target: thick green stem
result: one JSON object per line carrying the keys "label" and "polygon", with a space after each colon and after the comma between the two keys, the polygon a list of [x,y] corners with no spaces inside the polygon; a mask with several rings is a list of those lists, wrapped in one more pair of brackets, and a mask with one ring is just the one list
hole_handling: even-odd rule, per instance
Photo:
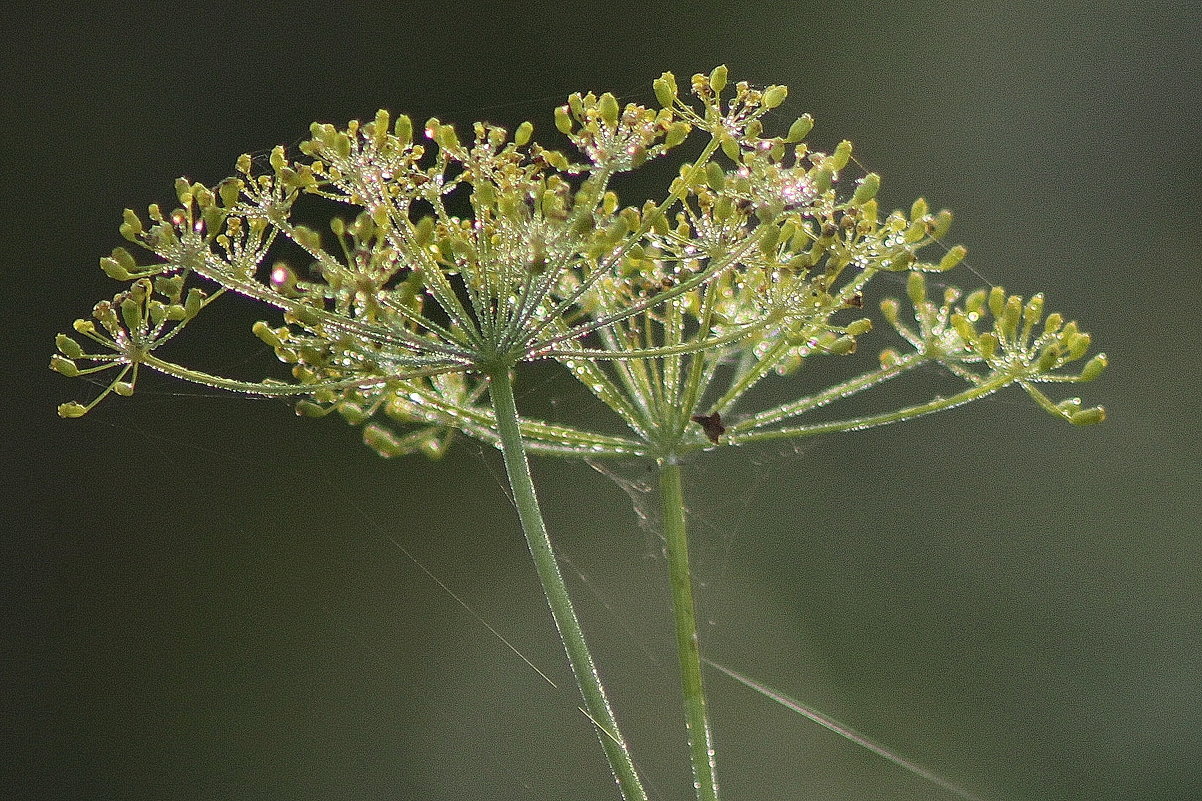
{"label": "thick green stem", "polygon": [[667,555],[685,714],[694,780],[698,801],[717,801],[718,795],[713,743],[702,681],[700,650],[690,573],[681,469],[676,460],[665,460],[660,464],[659,481]]}
{"label": "thick green stem", "polygon": [[537,572],[582,696],[586,713],[599,730],[598,735],[625,801],[646,801],[647,796],[639,778],[627,745],[618,727],[572,604],[544,524],[523,445],[509,370],[501,369],[490,373],[490,394],[496,415],[497,428],[510,484],[521,522]]}

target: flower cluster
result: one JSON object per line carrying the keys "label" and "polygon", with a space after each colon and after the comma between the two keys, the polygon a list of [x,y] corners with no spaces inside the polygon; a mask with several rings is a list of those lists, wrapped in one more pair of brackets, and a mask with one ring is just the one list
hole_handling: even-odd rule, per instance
{"label": "flower cluster", "polygon": [[[432,118],[418,132],[410,118],[380,111],[369,123],[315,124],[295,155],[278,146],[262,166],[242,155],[235,174],[213,187],[177,180],[178,207],[167,213],[151,205],[147,221],[127,209],[120,233],[151,256],[144,264],[122,247],[100,261],[107,275],[131,284],[74,327],[102,351],[94,354],[63,334],[51,367],[66,375],[118,370],[105,394],[132,394],[140,366],[218,388],[298,398],[297,412],[317,417],[334,410],[364,430],[364,440],[382,454],[442,453],[454,431],[496,443],[495,414],[483,399],[491,377],[531,359],[557,359],[626,424],[632,435],[616,437],[526,418],[521,427],[530,449],[565,455],[642,455],[663,458],[714,445],[805,434],[832,426],[785,425],[792,418],[927,363],[941,363],[969,385],[962,395],[846,424],[856,428],[939,410],[1017,382],[1047,410],[1080,425],[1102,419],[1101,409],[1047,399],[1034,383],[1090,380],[1104,369],[1105,356],[1094,356],[1079,373],[1057,372],[1087,354],[1089,337],[1057,313],[1044,316],[1042,295],[1024,301],[997,288],[967,295],[949,289],[941,305],[928,300],[922,273],[948,271],[964,258],[965,248],[940,245],[938,258],[925,261],[921,252],[944,239],[952,218],[918,200],[906,211],[883,212],[878,205],[879,176],[867,172],[846,189],[844,175],[855,165],[849,141],[823,153],[804,143],[813,121],[805,114],[775,136],[766,130],[769,115],[786,100],[786,88],[729,84],[725,68],[691,78],[691,100],[682,97],[670,72],[653,83],[659,108],[620,102],[611,94],[574,94],[555,113],[555,124],[577,156],[536,143],[530,122],[510,131],[478,122],[465,140],[453,126]],[[291,367],[292,381],[243,381],[201,373],[161,359],[156,351],[227,290],[276,308],[282,319],[255,324],[254,333]],[[898,303],[885,302],[882,313],[909,345],[909,354],[885,350],[878,370],[765,411],[740,408],[749,390],[771,376],[791,376],[812,357],[850,354],[873,324],[863,313],[866,285],[880,272],[907,272],[916,327],[901,323]],[[696,134],[707,138],[699,156],[684,163],[661,200],[623,206],[610,179],[667,154]],[[322,232],[296,222],[294,208],[302,197],[322,198],[342,210]],[[62,416],[82,416],[98,399],[60,406]]]}

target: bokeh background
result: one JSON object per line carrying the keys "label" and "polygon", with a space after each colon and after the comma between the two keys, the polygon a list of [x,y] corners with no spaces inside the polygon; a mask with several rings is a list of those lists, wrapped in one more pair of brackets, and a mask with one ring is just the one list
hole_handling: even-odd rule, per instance
{"label": "bokeh background", "polygon": [[[1110,409],[1106,425],[1077,431],[1048,417],[1017,392],[903,426],[817,440],[799,449],[740,449],[688,465],[705,650],[714,658],[817,706],[990,800],[1202,798],[1202,548],[1199,535],[1198,152],[1200,14],[1196,3],[580,3],[557,8],[449,1],[434,3],[145,3],[118,13],[54,3],[6,17],[2,296],[4,334],[3,503],[0,796],[13,799],[424,799],[615,799],[594,735],[568,691],[549,687],[402,553],[404,548],[562,685],[571,684],[491,452],[468,443],[440,461],[380,461],[341,422],[298,420],[284,403],[234,398],[154,379],[78,421],[58,421],[53,407],[94,390],[45,369],[55,334],[116,288],[95,264],[116,243],[121,208],[170,201],[176,175],[212,183],[229,173],[237,154],[299,141],[310,122],[368,118],[379,107],[466,123],[478,118],[552,131],[550,109],[575,89],[613,90],[624,99],[651,102],[650,81],[666,69],[682,77],[727,62],[734,78],[792,87],[780,125],[809,110],[818,146],[852,138],[861,161],[885,177],[885,204],[907,205],[919,193],[958,214],[953,233],[982,277],[1077,316],[1111,358],[1112,370],[1080,394]],[[659,547],[620,484],[582,465],[537,461],[536,479],[606,677],[657,801],[690,797]],[[709,677],[726,798],[908,801],[952,797],[715,674]],[[234,299],[204,318],[176,354],[198,366],[262,375],[275,368],[248,328],[260,311]],[[519,402],[531,410],[587,417],[591,407],[552,369],[525,373]],[[643,512],[640,467],[618,467]],[[916,378],[919,394],[944,386],[934,373]]]}

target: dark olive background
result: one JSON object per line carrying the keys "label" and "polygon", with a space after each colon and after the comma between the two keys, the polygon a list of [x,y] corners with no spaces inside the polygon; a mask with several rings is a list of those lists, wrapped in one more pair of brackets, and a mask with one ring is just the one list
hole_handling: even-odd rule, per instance
{"label": "dark olive background", "polygon": [[[903,426],[821,439],[801,449],[738,449],[688,465],[706,652],[838,717],[992,800],[1202,798],[1202,548],[1199,544],[1197,159],[1200,13],[1193,3],[759,3],[579,4],[557,10],[449,1],[440,3],[148,4],[114,15],[50,6],[6,19],[3,294],[5,415],[0,797],[16,799],[615,799],[594,735],[568,690],[554,691],[398,550],[398,542],[564,687],[571,684],[491,452],[469,444],[440,461],[380,461],[340,422],[299,420],[285,404],[228,397],[151,377],[132,400],[115,398],[81,421],[58,421],[54,405],[96,391],[45,369],[54,336],[115,288],[95,263],[114,244],[121,208],[170,201],[174,176],[216,182],[240,153],[298,141],[311,121],[370,117],[379,106],[444,120],[550,124],[550,109],[572,90],[593,88],[651,102],[650,81],[668,68],[682,78],[725,61],[735,78],[792,87],[780,125],[809,110],[821,147],[851,137],[861,161],[885,177],[885,203],[903,205],[919,194],[958,213],[954,233],[983,277],[1079,317],[1114,365],[1100,382],[1074,390],[1111,411],[1106,425],[1079,431],[1058,423],[1015,392]],[[657,801],[689,797],[660,556],[619,487],[583,465],[535,461],[553,536],[587,581],[568,570],[607,681]],[[951,797],[713,673],[709,679],[727,799],[939,799]],[[174,353],[195,365],[259,376],[276,368],[248,328],[260,311],[236,299],[213,309]],[[587,417],[590,408],[554,370],[524,372],[519,402],[527,409]],[[802,393],[836,366],[800,374],[779,393]],[[934,374],[917,377],[915,393],[946,385]]]}

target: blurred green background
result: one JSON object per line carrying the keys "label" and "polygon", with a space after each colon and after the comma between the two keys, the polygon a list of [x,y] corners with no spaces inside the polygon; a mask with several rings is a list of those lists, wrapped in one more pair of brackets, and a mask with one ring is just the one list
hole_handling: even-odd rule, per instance
{"label": "blurred green background", "polygon": [[[695,459],[689,471],[705,650],[716,659],[815,705],[992,801],[1048,799],[1194,799],[1202,797],[1202,547],[1199,543],[1198,261],[1199,9],[1197,3],[756,3],[578,4],[558,9],[451,1],[437,3],[147,4],[116,17],[70,5],[9,16],[5,74],[3,318],[7,343],[2,585],[0,796],[15,799],[615,799],[597,744],[570,691],[551,689],[397,549],[398,542],[562,685],[571,684],[491,452],[469,443],[439,462],[379,460],[340,422],[300,420],[281,402],[242,400],[156,379],[77,422],[56,420],[54,405],[95,391],[45,369],[54,336],[115,288],[95,264],[116,243],[120,209],[170,200],[176,175],[211,183],[229,174],[237,154],[300,140],[311,122],[368,118],[379,107],[466,123],[478,118],[551,130],[551,109],[573,90],[613,90],[624,99],[651,102],[650,81],[666,69],[682,77],[727,62],[733,78],[791,86],[780,124],[808,110],[819,147],[850,137],[862,162],[885,177],[884,204],[906,205],[919,193],[958,214],[953,233],[983,277],[1081,319],[1113,368],[1081,395],[1110,409],[1106,425],[1078,431],[1055,421],[1017,392],[903,426],[817,440],[800,449],[743,449]],[[539,460],[535,475],[607,681],[657,801],[690,797],[660,552],[618,485],[584,466]],[[727,799],[939,799],[951,797],[715,674],[710,675],[721,775]],[[274,370],[269,352],[247,330],[260,311],[232,299],[175,352],[186,363],[256,376]],[[580,416],[590,409],[555,371],[532,370],[519,388],[525,408]],[[916,392],[940,391],[939,375],[919,376]]]}

